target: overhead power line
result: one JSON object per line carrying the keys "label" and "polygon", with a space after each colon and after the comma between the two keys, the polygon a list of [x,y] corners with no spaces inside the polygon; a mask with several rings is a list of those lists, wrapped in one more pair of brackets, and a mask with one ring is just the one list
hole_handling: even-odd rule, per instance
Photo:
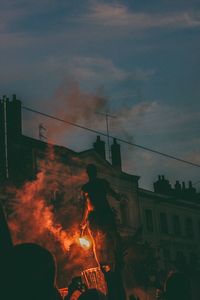
{"label": "overhead power line", "polygon": [[[200,167],[200,165],[180,158],[175,156],[170,155],[166,153],[161,152],[151,148],[140,145],[137,144],[115,136],[109,135],[109,137],[117,140],[123,143],[151,152],[155,154],[181,162],[192,166],[199,167]],[[50,118],[61,122],[90,132],[106,137],[107,137],[107,133],[106,133],[93,129],[87,127],[73,122],[67,121],[58,117],[56,117],[52,115],[38,111],[34,109],[23,106],[22,105],[22,109],[38,114],[39,114],[48,118]]]}

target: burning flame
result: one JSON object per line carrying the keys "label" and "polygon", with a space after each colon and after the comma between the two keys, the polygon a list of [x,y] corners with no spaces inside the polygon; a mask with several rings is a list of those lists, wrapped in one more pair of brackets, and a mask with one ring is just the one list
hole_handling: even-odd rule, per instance
{"label": "burning flame", "polygon": [[80,237],[82,238],[79,238],[79,242],[82,248],[87,249],[89,249],[91,246],[91,242],[88,238],[84,237]]}

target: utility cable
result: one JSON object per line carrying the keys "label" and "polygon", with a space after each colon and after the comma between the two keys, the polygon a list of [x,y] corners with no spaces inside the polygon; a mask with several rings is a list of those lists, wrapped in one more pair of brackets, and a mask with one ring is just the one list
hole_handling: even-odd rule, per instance
{"label": "utility cable", "polygon": [[[120,142],[148,151],[158,155],[178,161],[192,166],[199,167],[200,167],[200,164],[197,164],[180,158],[175,156],[170,155],[166,153],[152,149],[151,148],[136,144],[137,143],[130,142],[124,139],[110,135],[109,137],[115,139]],[[48,118],[50,118],[64,123],[81,129],[86,130],[93,133],[106,137],[107,137],[107,134],[97,130],[89,128],[85,126],[59,118],[49,114],[38,111],[34,109],[29,108],[24,106],[22,106],[22,109],[35,113],[39,114]]]}

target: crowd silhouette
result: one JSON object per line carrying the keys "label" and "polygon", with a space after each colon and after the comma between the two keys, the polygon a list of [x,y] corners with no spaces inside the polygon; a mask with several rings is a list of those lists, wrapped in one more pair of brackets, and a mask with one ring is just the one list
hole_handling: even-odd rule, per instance
{"label": "crowd silhouette", "polygon": [[[0,205],[0,299],[7,300],[28,300],[85,300],[116,300],[118,296],[114,296],[116,288],[116,281],[112,282],[113,278],[112,275],[107,272],[103,271],[108,288],[107,296],[100,291],[94,288],[88,288],[84,283],[81,277],[72,278],[72,280],[68,287],[68,293],[63,299],[56,285],[56,262],[54,257],[49,250],[34,243],[24,243],[13,245],[11,236],[5,216],[2,206]],[[187,300],[191,299],[189,281],[187,277],[181,272],[177,270],[168,274],[162,292],[153,299],[178,300]],[[136,295],[131,295],[129,299],[134,299],[141,300]]]}

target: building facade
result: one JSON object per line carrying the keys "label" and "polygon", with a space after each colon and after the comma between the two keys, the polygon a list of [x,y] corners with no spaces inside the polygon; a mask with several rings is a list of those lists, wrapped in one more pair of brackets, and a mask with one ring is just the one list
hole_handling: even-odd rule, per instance
{"label": "building facade", "polygon": [[168,181],[163,176],[159,176],[158,180],[154,185],[154,192],[139,188],[139,197],[141,216],[143,227],[143,240],[147,241],[155,247],[163,265],[163,267],[170,269],[174,264],[180,267],[186,266],[192,270],[199,269],[200,237],[200,202],[199,195],[192,186],[190,181],[187,189],[184,182],[182,185],[177,181],[173,189]]}
{"label": "building facade", "polygon": [[[163,176],[159,176],[158,180],[154,185],[154,191],[144,190],[138,186],[139,176],[128,174],[122,170],[120,146],[115,139],[111,147],[112,164],[106,160],[105,149],[105,142],[98,136],[96,141],[91,149],[79,153],[61,146],[51,145],[43,141],[38,140],[22,135],[21,101],[17,100],[15,95],[11,101],[5,97],[0,100],[0,176],[1,191],[7,185],[11,183],[20,187],[26,182],[36,180],[38,174],[43,170],[48,178],[48,185],[46,186],[45,197],[57,207],[61,201],[67,211],[68,200],[79,201],[81,187],[87,180],[85,172],[87,164],[92,163],[97,166],[99,177],[107,179],[111,186],[116,192],[120,193],[124,203],[117,202],[111,198],[108,199],[116,214],[120,234],[125,237],[132,237],[137,232],[138,228],[142,228],[140,235],[140,241],[149,243],[156,249],[157,254],[161,261],[161,267],[168,268],[177,260],[180,264],[186,263],[192,267],[199,268],[200,238],[200,198],[190,182],[188,188],[182,183],[182,187],[177,180],[174,189],[170,184]],[[5,203],[6,199],[5,194],[1,196]]]}

